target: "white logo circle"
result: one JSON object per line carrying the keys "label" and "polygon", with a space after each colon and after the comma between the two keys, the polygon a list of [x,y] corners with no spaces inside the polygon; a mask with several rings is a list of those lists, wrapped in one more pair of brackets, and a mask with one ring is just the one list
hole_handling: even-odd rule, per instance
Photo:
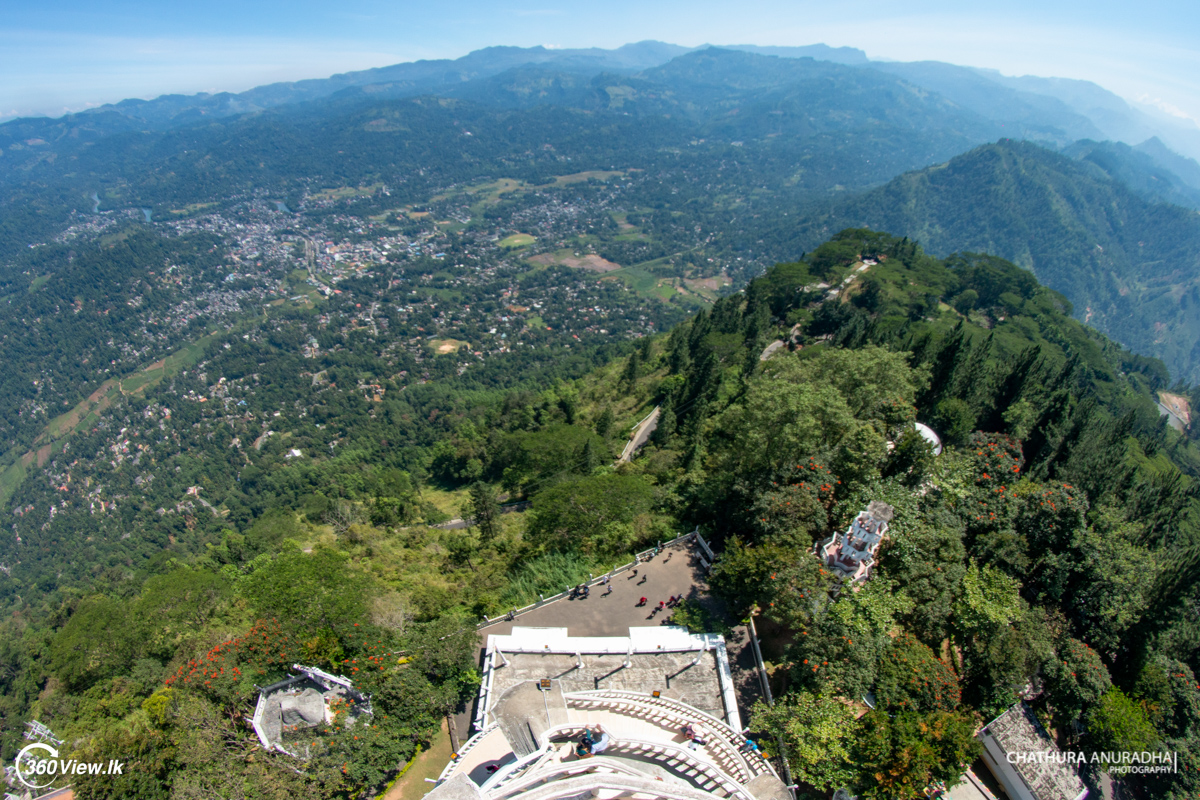
{"label": "white logo circle", "polygon": [[[17,755],[15,759],[15,772],[18,779],[27,786],[33,789],[40,789],[48,787],[54,781],[57,771],[57,760],[59,756],[59,751],[47,744],[40,742],[35,742],[24,747]],[[36,759],[30,753],[35,750],[44,750],[49,755]],[[54,764],[53,772],[46,769],[38,770],[40,763]],[[44,783],[32,782],[44,778]],[[47,758],[54,761],[46,761]]]}

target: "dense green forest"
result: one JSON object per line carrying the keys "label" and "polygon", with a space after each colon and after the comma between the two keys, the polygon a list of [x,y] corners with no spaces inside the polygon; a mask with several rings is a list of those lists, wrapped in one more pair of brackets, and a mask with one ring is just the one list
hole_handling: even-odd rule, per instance
{"label": "dense green forest", "polygon": [[[788,743],[793,772],[811,798],[846,785],[865,797],[915,797],[932,779],[954,780],[977,752],[973,729],[1024,696],[1065,747],[1178,750],[1184,770],[1144,780],[1150,796],[1182,800],[1200,791],[1200,632],[1194,612],[1200,565],[1200,460],[1194,436],[1167,428],[1152,397],[1171,381],[1161,362],[1134,355],[1070,317],[1071,305],[1024,270],[994,256],[965,254],[937,260],[910,240],[852,228],[659,335],[624,344],[520,349],[461,372],[451,357],[409,362],[360,333],[321,331],[343,303],[277,312],[252,330],[215,337],[195,364],[143,392],[126,394],[23,481],[13,498],[13,534],[0,548],[2,758],[11,758],[27,718],[49,724],[78,757],[131,759],[125,776],[77,781],[78,797],[351,796],[383,786],[474,690],[474,621],[618,562],[643,545],[699,524],[721,552],[710,581],[737,619],[754,612],[777,647],[780,703],[753,709],[752,728]],[[349,674],[374,696],[378,714],[369,729],[332,727],[316,736],[310,761],[261,752],[243,720],[261,686],[297,659]],[[876,576],[859,592],[839,591],[810,549],[876,499],[896,512]],[[651,444],[630,465],[610,466],[628,426],[655,404],[664,410]],[[839,699],[874,691],[878,708],[856,721]],[[936,458],[912,429],[914,419],[935,427],[948,447]],[[320,339],[325,364],[294,355],[307,335]],[[464,531],[427,526],[457,512],[480,521]],[[528,512],[494,515],[499,496],[531,500]],[[424,384],[398,380],[400,369],[429,371]],[[780,338],[787,344],[764,362],[759,353]]]}

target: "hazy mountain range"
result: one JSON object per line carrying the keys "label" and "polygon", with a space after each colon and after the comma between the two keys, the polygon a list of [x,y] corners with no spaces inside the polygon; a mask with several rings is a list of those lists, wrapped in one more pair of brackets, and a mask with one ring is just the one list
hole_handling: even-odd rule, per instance
{"label": "hazy mountain range", "polygon": [[9,252],[50,236],[72,214],[92,210],[92,193],[101,190],[108,205],[164,208],[225,198],[249,188],[285,196],[313,183],[335,186],[387,183],[403,202],[419,201],[432,187],[490,176],[540,181],[565,171],[634,167],[705,186],[688,211],[726,227],[726,246],[759,259],[789,260],[845,225],[866,225],[917,238],[934,252],[988,250],[1021,263],[1076,303],[1076,314],[1126,345],[1163,358],[1176,376],[1200,378],[1200,325],[1192,324],[1200,247],[1200,165],[1186,154],[1200,153],[1200,136],[1150,116],[1093,83],[1060,79],[1018,78],[936,62],[882,63],[852,48],[688,48],[643,41],[613,50],[493,47],[453,60],[423,61],[222,95],[165,96],[149,101],[132,100],[56,119],[28,118],[0,124],[0,249]]}
{"label": "hazy mountain range", "polygon": [[[612,49],[567,49],[488,47],[456,59],[425,60],[335,75],[328,78],[269,84],[238,93],[166,95],[150,100],[127,100],[59,118],[92,117],[101,128],[116,130],[137,126],[160,130],[212,119],[328,97],[354,89],[383,92],[391,96],[450,93],[468,83],[496,76],[519,66],[538,65],[577,75],[595,75],[605,72],[630,73],[658,66],[686,53],[709,47],[690,48],[654,41],[644,41]],[[998,72],[937,62],[906,63],[871,61],[862,50],[818,44],[798,47],[721,46],[726,49],[791,59],[807,58],[887,72],[993,120],[1016,127],[1011,134],[1057,141],[1083,138],[1120,140],[1132,144],[1157,136],[1170,147],[1193,158],[1200,158],[1200,131],[1194,124],[1135,108],[1121,98],[1089,81],[1029,76],[1007,77]],[[21,129],[33,137],[41,125],[27,118]]]}

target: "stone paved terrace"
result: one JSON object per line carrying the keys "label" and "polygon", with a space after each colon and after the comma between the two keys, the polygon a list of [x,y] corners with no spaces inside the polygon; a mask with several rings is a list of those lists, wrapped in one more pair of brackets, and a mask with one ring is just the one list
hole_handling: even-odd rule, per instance
{"label": "stone paved terrace", "polygon": [[692,666],[697,654],[679,652],[651,653],[636,653],[630,659],[631,667],[623,668],[624,654],[582,655],[583,667],[577,670],[575,656],[554,654],[508,654],[510,666],[497,668],[492,693],[497,697],[518,683],[548,678],[560,681],[564,692],[569,693],[603,689],[624,690],[646,693],[659,689],[665,697],[679,700],[720,719],[726,718],[720,690],[715,652],[704,653],[699,664]]}
{"label": "stone paved terrace", "polygon": [[[571,637],[628,636],[631,627],[661,625],[669,619],[669,615],[651,615],[651,607],[673,595],[704,604],[715,609],[721,606],[710,596],[697,546],[685,540],[665,548],[662,553],[648,561],[637,565],[637,576],[630,570],[617,574],[610,584],[613,592],[605,597],[605,588],[593,582],[589,599],[560,599],[522,614],[514,621],[500,620],[479,630],[479,662],[481,666],[488,635],[509,634],[514,627],[566,627]],[[741,717],[747,720],[749,708],[761,694],[753,654],[745,627],[738,625],[725,640]],[[460,740],[465,742],[473,733],[471,726],[475,708],[469,707],[454,717]],[[636,603],[643,596],[647,597],[647,606],[639,608]]]}

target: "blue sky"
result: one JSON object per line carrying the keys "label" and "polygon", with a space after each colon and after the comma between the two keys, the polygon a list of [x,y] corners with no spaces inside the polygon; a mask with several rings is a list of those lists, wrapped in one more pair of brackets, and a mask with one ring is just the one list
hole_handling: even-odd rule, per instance
{"label": "blue sky", "polygon": [[424,58],[453,58],[489,44],[612,47],[649,38],[681,44],[846,45],[864,49],[872,59],[935,60],[997,69],[1009,75],[1029,74],[1089,79],[1129,99],[1200,121],[1200,4],[1175,0],[1066,2],[1027,0],[981,3],[914,0],[902,3],[877,0],[739,2],[626,0],[579,3],[527,0],[443,3],[405,0],[208,0],[186,3],[140,0],[8,0],[0,17],[0,119],[25,114],[55,114],[127,98],[204,91],[240,91],[267,82],[306,78]]}

